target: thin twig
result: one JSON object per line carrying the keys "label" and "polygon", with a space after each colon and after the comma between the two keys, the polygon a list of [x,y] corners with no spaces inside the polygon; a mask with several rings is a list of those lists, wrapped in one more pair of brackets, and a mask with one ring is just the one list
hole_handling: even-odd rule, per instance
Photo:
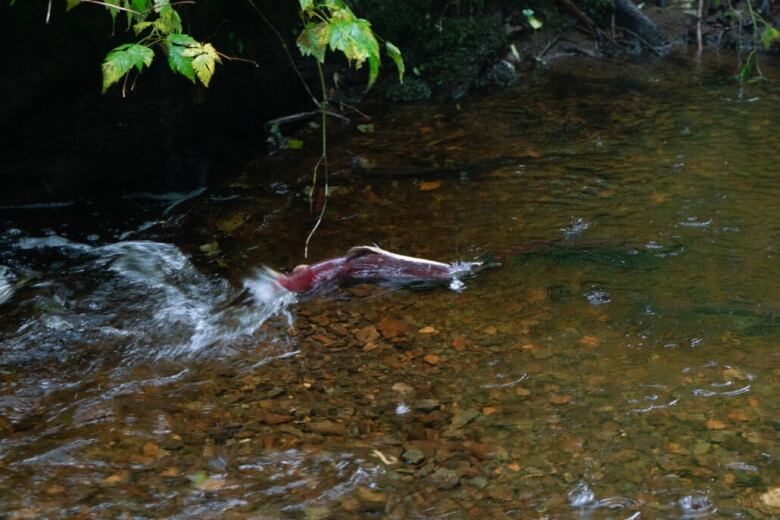
{"label": "thin twig", "polygon": [[702,25],[703,12],[704,0],[698,0],[697,21],[697,49],[699,54],[701,54],[703,50]]}
{"label": "thin twig", "polygon": [[[310,111],[294,114],[283,116],[269,120],[264,123],[264,126],[281,125],[293,122],[310,118],[321,114],[321,111],[317,110],[318,111]],[[330,111],[326,111],[326,115],[340,120],[348,124],[352,121],[347,117]]]}
{"label": "thin twig", "polygon": [[560,38],[563,33],[563,30],[560,30],[553,40],[548,43],[535,59],[537,60],[535,61],[541,61],[542,57],[555,45]]}
{"label": "thin twig", "polygon": [[208,37],[203,40],[208,41],[209,41],[213,39],[216,35],[223,25],[225,25],[228,21],[227,19],[223,19],[214,30]]}
{"label": "thin twig", "polygon": [[577,6],[570,0],[559,0],[570,12],[590,29],[593,31],[596,26],[595,22],[585,13]]}
{"label": "thin twig", "polygon": [[47,11],[45,21],[46,25],[48,25],[50,21],[53,0],[49,0],[47,8]]}
{"label": "thin twig", "polygon": [[356,107],[342,101],[338,103],[343,107],[345,107],[355,112],[359,115],[365,120],[371,120],[371,117],[361,111]]}
{"label": "thin twig", "polygon": [[138,16],[142,16],[142,13],[129,8],[124,7],[117,5],[110,4],[97,0],[80,0],[81,3],[89,3],[103,6],[109,9],[115,9],[121,11],[127,12]]}
{"label": "thin twig", "polygon": [[252,64],[257,68],[261,67],[260,66],[259,63],[253,60],[249,59],[241,58],[228,55],[219,52],[216,53],[222,58],[228,61],[235,61],[246,62]]}
{"label": "thin twig", "polygon": [[324,201],[316,222],[306,239],[304,250],[304,258],[308,258],[308,250],[310,241],[323,220],[327,206],[329,183],[328,169],[327,148],[327,108],[328,104],[327,97],[327,92],[324,74],[322,67],[317,60],[317,69],[323,97],[320,107],[322,115],[322,154],[315,167],[313,177],[312,192],[311,196],[313,197],[317,181],[319,167],[322,165],[324,169]]}
{"label": "thin twig", "polygon": [[[323,205],[314,226],[313,226],[308,235],[305,242],[304,253],[304,258],[308,258],[308,250],[310,242],[313,236],[319,227],[324,217],[327,206],[328,198],[328,181],[327,179],[328,175],[327,166],[325,169],[325,193],[323,201]],[[316,166],[319,167],[320,160]]]}
{"label": "thin twig", "polygon": [[656,47],[652,45],[646,40],[633,31],[624,27],[616,26],[617,29],[624,31],[634,36],[639,40],[657,55],[662,57],[662,54]]}
{"label": "thin twig", "polygon": [[320,102],[318,101],[303,77],[302,74],[296,65],[295,61],[284,38],[266,16],[253,0],[246,0],[256,13],[275,35],[279,41],[286,54],[291,64],[294,71],[298,77],[302,85],[310,97],[315,106],[320,106]]}

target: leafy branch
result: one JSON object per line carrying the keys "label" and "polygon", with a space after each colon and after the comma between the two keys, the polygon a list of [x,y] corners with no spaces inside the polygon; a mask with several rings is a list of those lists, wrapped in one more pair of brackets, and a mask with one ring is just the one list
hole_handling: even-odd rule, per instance
{"label": "leafy branch", "polygon": [[134,70],[139,74],[146,68],[150,67],[155,57],[155,48],[161,49],[167,57],[168,65],[172,71],[185,77],[195,84],[199,82],[207,87],[212,79],[217,64],[222,63],[222,58],[230,58],[220,53],[209,43],[200,42],[184,32],[180,14],[174,6],[193,2],[186,0],[173,3],[169,0],[67,0],[67,10],[73,9],[82,3],[102,5],[109,12],[115,27],[117,18],[121,13],[125,14],[127,27],[132,28],[135,34],[140,40],[135,43],[127,43],[117,46],[108,53],[102,64],[102,91],[106,92],[110,87],[129,75]]}
{"label": "leafy branch", "polygon": [[[379,43],[369,21],[356,16],[342,0],[299,0],[300,13],[304,26],[296,42],[301,53],[305,56],[313,56],[316,61],[322,96],[319,107],[321,113],[322,151],[312,171],[312,188],[310,194],[310,206],[312,210],[321,172],[323,181],[324,201],[316,221],[305,241],[304,257],[308,257],[308,249],[310,241],[323,220],[327,204],[328,179],[327,134],[327,121],[328,99],[323,66],[328,50],[342,53],[346,58],[350,66],[360,69],[367,61],[369,72],[366,90],[370,89],[377,79],[381,63]],[[385,51],[394,63],[401,81],[406,70],[400,49],[390,42],[385,41]]]}

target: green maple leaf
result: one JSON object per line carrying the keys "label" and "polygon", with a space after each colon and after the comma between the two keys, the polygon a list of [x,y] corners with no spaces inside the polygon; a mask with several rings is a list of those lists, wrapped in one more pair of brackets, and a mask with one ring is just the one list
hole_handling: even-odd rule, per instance
{"label": "green maple leaf", "polygon": [[400,81],[403,82],[403,78],[405,71],[405,66],[400,49],[389,41],[386,41],[385,44],[387,55],[392,59],[396,66],[398,71]]}
{"label": "green maple leaf", "polygon": [[154,57],[154,51],[145,45],[137,44],[123,44],[110,51],[106,57],[102,65],[103,82],[102,89],[103,93],[112,85],[117,82],[135,67],[139,73],[146,67],[150,66]]}
{"label": "green maple leaf", "polygon": [[367,89],[371,88],[378,75],[380,63],[379,46],[368,21],[363,19],[344,17],[337,18],[335,14],[330,24],[331,30],[329,45],[331,49],[341,51],[350,62],[354,61],[358,70],[367,60],[369,64],[369,76]]}
{"label": "green maple leaf", "polygon": [[189,49],[201,46],[195,39],[188,35],[184,34],[169,34],[166,38],[165,43],[168,53],[168,63],[171,70],[184,76],[194,83],[196,82],[195,72],[193,66],[193,58],[184,54]]}

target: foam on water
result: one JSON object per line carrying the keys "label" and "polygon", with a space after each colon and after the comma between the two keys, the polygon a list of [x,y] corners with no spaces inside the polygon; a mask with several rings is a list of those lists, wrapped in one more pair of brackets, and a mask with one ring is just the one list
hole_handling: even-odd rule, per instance
{"label": "foam on water", "polygon": [[[188,257],[174,245],[150,241],[126,241],[100,246],[77,243],[56,235],[42,237],[19,237],[11,246],[18,252],[57,249],[57,264],[49,267],[18,304],[43,309],[35,318],[28,318],[13,330],[0,331],[0,361],[19,360],[19,356],[40,359],[50,356],[67,357],[71,349],[83,350],[84,345],[122,351],[125,361],[234,353],[249,345],[257,344],[259,328],[272,316],[284,314],[295,296],[277,286],[271,277],[255,275],[245,281],[243,291],[230,286],[225,280],[207,277],[196,269]],[[10,299],[13,289],[4,273],[0,271],[0,302]],[[251,297],[241,299],[245,290]],[[61,256],[69,260],[61,266]]]}

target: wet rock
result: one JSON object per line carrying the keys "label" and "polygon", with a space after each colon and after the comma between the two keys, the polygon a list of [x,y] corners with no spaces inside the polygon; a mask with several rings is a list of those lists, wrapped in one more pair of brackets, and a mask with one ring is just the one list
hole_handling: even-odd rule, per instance
{"label": "wet rock", "polygon": [[462,428],[480,416],[480,412],[474,409],[467,409],[465,410],[460,410],[456,411],[453,417],[450,425],[450,429],[455,430]]}
{"label": "wet rock", "polygon": [[400,382],[393,385],[392,389],[393,391],[403,395],[411,395],[415,392],[413,387],[403,382]]}
{"label": "wet rock", "polygon": [[309,506],[304,510],[305,514],[307,520],[322,520],[328,518],[330,514],[329,508],[322,506]]}
{"label": "wet rock", "polygon": [[775,488],[770,488],[764,493],[760,495],[760,501],[766,506],[780,510],[780,486]]}
{"label": "wet rock", "polygon": [[181,449],[184,445],[182,438],[178,435],[174,434],[173,435],[167,436],[160,441],[160,445],[164,450],[169,451],[175,451]]}
{"label": "wet rock", "polygon": [[460,480],[460,476],[457,471],[448,468],[440,467],[430,475],[429,480],[435,487],[441,490],[446,490],[451,489],[458,485]]}
{"label": "wet rock", "polygon": [[738,487],[761,487],[763,484],[763,480],[758,472],[744,471],[739,471],[734,474],[735,478],[735,482]]}
{"label": "wet rock", "polygon": [[156,444],[152,442],[148,442],[142,446],[142,450],[144,455],[157,459],[162,458],[168,455],[166,451],[162,449]]}
{"label": "wet rock", "polygon": [[426,412],[426,413],[434,411],[441,407],[439,400],[429,399],[417,400],[413,405],[413,408],[415,411]]}
{"label": "wet rock", "polygon": [[338,323],[332,323],[329,328],[337,335],[341,337],[346,337],[349,333],[349,329],[345,325]]}
{"label": "wet rock", "polygon": [[50,484],[45,487],[44,493],[50,496],[55,496],[61,494],[65,491],[65,487],[59,484]]}
{"label": "wet rock", "polygon": [[561,405],[568,404],[572,399],[572,395],[556,395],[549,398],[549,402],[554,405]]}
{"label": "wet rock", "polygon": [[385,95],[391,101],[397,103],[411,103],[424,101],[430,99],[432,93],[431,88],[426,82],[418,78],[412,77],[405,79],[404,83],[396,83],[387,88]]}
{"label": "wet rock", "polygon": [[441,357],[434,354],[428,354],[423,357],[424,362],[430,365],[434,366],[438,365],[442,362],[442,358]]}
{"label": "wet rock", "polygon": [[481,460],[485,460],[494,458],[496,454],[496,449],[493,445],[471,441],[464,441],[462,444],[463,448],[475,457]]}
{"label": "wet rock", "polygon": [[327,314],[322,314],[320,315],[310,317],[310,321],[322,327],[327,326],[332,322]]}
{"label": "wet rock", "polygon": [[273,399],[287,392],[286,391],[285,389],[281,387],[273,387],[273,388],[266,392],[264,396],[265,398],[269,399]]}
{"label": "wet rock", "polygon": [[11,433],[12,429],[12,424],[10,420],[4,416],[0,415],[0,434],[5,435]]}
{"label": "wet rock", "polygon": [[175,467],[169,467],[159,473],[160,476],[164,478],[175,478],[179,476],[179,470]]}
{"label": "wet rock", "polygon": [[259,416],[259,420],[264,423],[268,424],[273,425],[281,424],[290,422],[294,420],[294,416],[283,414],[266,413]]}
{"label": "wet rock", "polygon": [[335,435],[342,436],[346,435],[347,431],[346,427],[343,424],[328,420],[324,420],[322,421],[316,421],[305,424],[306,429],[315,433],[326,435]]}
{"label": "wet rock", "polygon": [[505,60],[500,60],[488,68],[488,70],[477,79],[477,85],[481,87],[494,85],[500,87],[507,87],[516,83],[518,79],[519,75],[514,65]]}
{"label": "wet rock", "polygon": [[360,510],[367,512],[383,512],[387,501],[387,495],[379,491],[372,490],[372,489],[365,486],[361,486],[356,489],[356,497],[360,503]]}
{"label": "wet rock", "polygon": [[102,485],[107,486],[113,486],[127,482],[129,479],[130,475],[129,471],[121,471],[108,476],[102,480]]}
{"label": "wet rock", "polygon": [[387,339],[392,339],[406,334],[409,326],[405,320],[394,318],[383,318],[378,325],[378,329],[382,336]]}
{"label": "wet rock", "polygon": [[153,463],[155,459],[153,457],[145,455],[134,454],[129,457],[129,461],[134,464],[143,465],[145,466]]}
{"label": "wet rock", "polygon": [[420,463],[425,460],[425,456],[422,451],[415,449],[409,449],[403,453],[402,458],[406,463],[415,465]]}
{"label": "wet rock", "polygon": [[445,498],[437,503],[435,507],[436,517],[452,517],[454,513],[455,513],[461,510],[461,508],[458,503],[450,499]]}
{"label": "wet rock", "polygon": [[340,503],[341,507],[346,511],[352,513],[357,512],[360,506],[360,501],[353,497],[349,497],[344,499]]}
{"label": "wet rock", "polygon": [[494,485],[489,487],[487,493],[489,497],[495,500],[505,502],[512,500],[514,496],[514,492],[512,488],[508,485],[498,484],[500,485]]}
{"label": "wet rock", "polygon": [[319,343],[325,347],[330,347],[337,343],[337,340],[329,337],[322,334],[316,334],[311,336],[313,340],[317,341]]}
{"label": "wet rock", "polygon": [[481,490],[487,487],[488,483],[487,478],[481,476],[477,476],[467,480],[466,483],[471,486]]}
{"label": "wet rock", "polygon": [[708,453],[711,449],[711,445],[706,442],[697,442],[693,448],[693,453],[696,455],[702,455]]}
{"label": "wet rock", "polygon": [[372,343],[379,339],[379,333],[373,325],[368,326],[354,331],[355,337],[359,342],[364,343]]}

